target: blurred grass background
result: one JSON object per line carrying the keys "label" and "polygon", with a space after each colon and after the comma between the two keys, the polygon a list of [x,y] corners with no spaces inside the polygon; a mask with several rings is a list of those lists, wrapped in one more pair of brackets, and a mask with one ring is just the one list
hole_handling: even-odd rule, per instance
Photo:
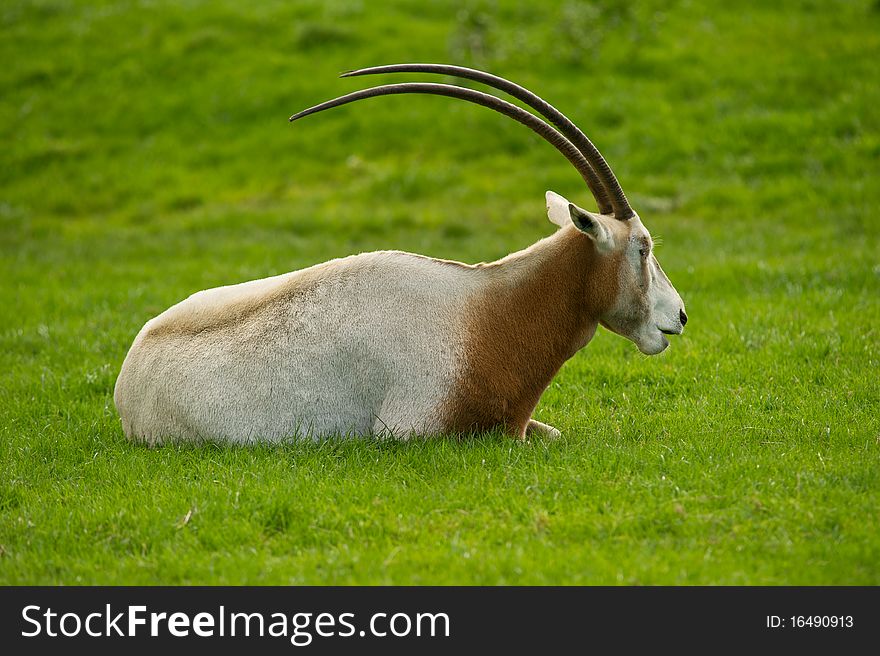
{"label": "blurred grass background", "polygon": [[[842,2],[511,2],[98,2],[6,0],[0,7],[0,388],[0,583],[880,583],[880,419],[880,264],[878,166],[880,159],[880,2]],[[604,332],[562,369],[536,412],[565,433],[558,443],[512,444],[499,436],[402,444],[368,441],[244,449],[220,446],[148,450],[124,441],[112,403],[112,387],[127,348],[143,322],[196,290],[285,272],[355,252],[391,248],[472,262],[493,260],[551,233],[542,202],[548,188],[592,209],[590,194],[566,160],[524,128],[485,109],[439,97],[380,98],[287,125],[291,112],[369,84],[421,76],[339,81],[337,73],[354,67],[403,61],[449,62],[487,69],[533,89],[574,119],[604,152],[650,231],[663,239],[657,256],[686,301],[691,324],[663,356],[644,359],[630,343]]]}

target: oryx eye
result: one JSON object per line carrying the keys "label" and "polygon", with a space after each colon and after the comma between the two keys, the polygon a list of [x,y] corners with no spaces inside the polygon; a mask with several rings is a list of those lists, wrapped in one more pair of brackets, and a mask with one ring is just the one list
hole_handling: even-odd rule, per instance
{"label": "oryx eye", "polygon": [[646,259],[649,252],[649,249],[645,247],[643,247],[639,249],[639,253],[641,257],[641,258]]}

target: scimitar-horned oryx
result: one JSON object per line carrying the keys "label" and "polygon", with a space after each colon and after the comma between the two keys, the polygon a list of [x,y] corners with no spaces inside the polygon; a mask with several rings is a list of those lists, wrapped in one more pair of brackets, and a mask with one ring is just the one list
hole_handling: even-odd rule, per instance
{"label": "scimitar-horned oryx", "polygon": [[633,341],[644,354],[658,354],[669,345],[665,335],[681,333],[687,320],[684,305],[652,252],[652,238],[627,200],[616,177],[593,143],[564,115],[529,90],[488,73],[450,65],[404,64],[351,71],[344,76],[400,72],[438,73],[473,80],[506,92],[549,120],[556,128],[524,109],[486,93],[447,84],[419,83],[391,84],[354,92],[295,114],[291,121],[334,107],[380,95],[421,93],[447,96],[486,106],[527,126],[557,148],[582,175],[598,204],[598,214],[586,210],[549,191],[546,195],[547,213],[558,229],[553,235],[495,262],[470,265],[396,251],[362,253],[269,278],[197,292],[145,324],[127,354],[115,387],[115,401],[127,436],[153,444],[168,440],[278,441],[289,437],[386,434],[400,436],[474,432],[497,428],[519,438],[531,433],[558,435],[558,430],[530,418],[539,398],[562,364],[588,343],[600,325]]}

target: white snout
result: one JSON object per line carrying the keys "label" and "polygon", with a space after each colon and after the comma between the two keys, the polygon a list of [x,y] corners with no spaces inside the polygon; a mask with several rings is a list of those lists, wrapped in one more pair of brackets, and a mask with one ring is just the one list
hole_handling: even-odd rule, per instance
{"label": "white snout", "polygon": [[665,328],[659,325],[658,324],[657,328],[660,332],[667,335],[681,335],[683,331],[683,327],[679,321],[675,327],[671,328]]}
{"label": "white snout", "polygon": [[669,342],[663,333],[658,330],[654,330],[640,336],[640,339],[634,341],[641,352],[646,355],[655,355],[661,353],[669,346]]}

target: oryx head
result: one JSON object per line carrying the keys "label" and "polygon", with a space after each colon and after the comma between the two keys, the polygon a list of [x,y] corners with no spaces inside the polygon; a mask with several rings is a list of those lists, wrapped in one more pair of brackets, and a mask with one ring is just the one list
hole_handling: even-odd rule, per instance
{"label": "oryx head", "polygon": [[663,271],[653,252],[653,240],[635,212],[626,220],[617,220],[613,214],[600,215],[581,208],[549,190],[546,194],[548,216],[552,222],[562,227],[571,223],[592,241],[596,257],[607,261],[604,269],[609,270],[615,284],[614,301],[598,319],[603,326],[633,341],[643,353],[651,355],[661,352],[670,344],[664,335],[681,334],[687,321],[683,301]]}
{"label": "oryx head", "polygon": [[503,91],[527,104],[553,123],[554,127],[524,109],[491,95],[474,90],[447,84],[411,83],[384,85],[355,92],[320,104],[291,116],[290,121],[327,109],[362,99],[383,95],[418,93],[449,96],[482,105],[506,115],[527,126],[554,146],[574,165],[589,187],[598,205],[598,213],[592,213],[551,192],[546,195],[549,219],[561,227],[571,223],[591,240],[595,249],[594,257],[599,258],[616,277],[614,299],[597,319],[605,327],[633,341],[644,354],[657,354],[669,346],[665,334],[681,334],[687,318],[682,300],[661,268],[653,252],[653,242],[650,235],[630,205],[611,168],[598,150],[582,131],[564,115],[534,93],[503,78],[469,68],[438,64],[399,64],[366,68],[345,73],[343,77],[385,73],[414,72],[436,73],[474,80]]}

